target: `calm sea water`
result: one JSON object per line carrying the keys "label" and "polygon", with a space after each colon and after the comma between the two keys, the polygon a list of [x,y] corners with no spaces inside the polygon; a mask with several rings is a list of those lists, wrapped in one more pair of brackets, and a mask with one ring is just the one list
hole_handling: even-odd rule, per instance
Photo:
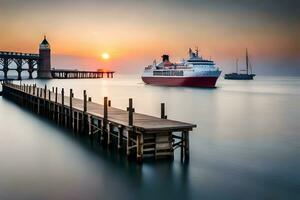
{"label": "calm sea water", "polygon": [[191,156],[189,165],[181,164],[177,152],[173,162],[146,162],[141,165],[129,162],[122,156],[109,150],[93,149],[83,141],[73,136],[69,131],[59,127],[49,121],[43,119],[0,97],[0,199],[201,199],[300,199],[300,77],[258,77],[253,81],[226,81],[220,78],[217,89],[208,89],[161,87],[144,85],[138,76],[124,76],[120,75],[112,79],[35,81],[39,85],[58,86],[66,89],[73,88],[77,97],[82,97],[82,91],[86,88],[93,101],[102,102],[103,96],[108,96],[112,101],[113,106],[125,109],[128,103],[128,98],[133,97],[135,111],[160,116],[160,102],[166,102],[168,118],[197,124],[197,128],[190,135]]}

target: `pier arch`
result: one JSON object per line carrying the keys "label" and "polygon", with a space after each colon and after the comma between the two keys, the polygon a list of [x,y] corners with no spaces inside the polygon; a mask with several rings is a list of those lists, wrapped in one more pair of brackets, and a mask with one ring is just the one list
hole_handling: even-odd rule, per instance
{"label": "pier arch", "polygon": [[[16,79],[18,75],[16,71],[17,70],[9,70],[6,75],[8,79]],[[4,75],[5,77],[5,74]]]}
{"label": "pier arch", "polygon": [[0,70],[0,79],[3,79],[4,77],[4,72]]}

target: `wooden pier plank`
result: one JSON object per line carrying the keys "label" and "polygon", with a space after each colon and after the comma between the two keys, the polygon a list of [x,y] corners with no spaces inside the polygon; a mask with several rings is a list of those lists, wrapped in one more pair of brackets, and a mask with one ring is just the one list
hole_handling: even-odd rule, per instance
{"label": "wooden pier plank", "polygon": [[[196,125],[191,124],[172,120],[162,119],[160,118],[138,113],[133,113],[133,123],[135,127],[138,127],[143,129],[146,131],[155,130],[159,129],[160,130],[166,129],[164,130],[176,129],[180,129],[185,128],[190,129],[196,127]],[[128,112],[124,110],[112,107],[108,107],[108,120],[110,121],[114,121],[122,125],[127,126],[128,124]],[[104,106],[100,104],[92,102],[87,102],[87,113],[103,118],[103,114]],[[80,99],[74,98],[73,101],[73,108],[80,110],[83,110],[83,101]],[[68,100],[68,97],[64,97],[67,98]]]}

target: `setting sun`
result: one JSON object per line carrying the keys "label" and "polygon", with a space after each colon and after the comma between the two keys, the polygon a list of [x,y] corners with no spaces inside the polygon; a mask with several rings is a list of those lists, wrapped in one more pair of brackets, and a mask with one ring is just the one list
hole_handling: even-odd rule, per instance
{"label": "setting sun", "polygon": [[101,58],[102,56],[102,59],[106,60],[110,58],[110,56],[107,52],[103,52],[105,53],[102,53]]}

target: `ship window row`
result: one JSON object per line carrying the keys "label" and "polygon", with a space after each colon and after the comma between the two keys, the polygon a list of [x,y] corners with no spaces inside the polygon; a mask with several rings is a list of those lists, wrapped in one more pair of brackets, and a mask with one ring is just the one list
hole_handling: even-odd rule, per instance
{"label": "ship window row", "polygon": [[153,75],[156,76],[183,76],[183,71],[153,71]]}
{"label": "ship window row", "polygon": [[199,67],[210,68],[214,66],[215,65],[202,65],[194,64],[195,67]]}

